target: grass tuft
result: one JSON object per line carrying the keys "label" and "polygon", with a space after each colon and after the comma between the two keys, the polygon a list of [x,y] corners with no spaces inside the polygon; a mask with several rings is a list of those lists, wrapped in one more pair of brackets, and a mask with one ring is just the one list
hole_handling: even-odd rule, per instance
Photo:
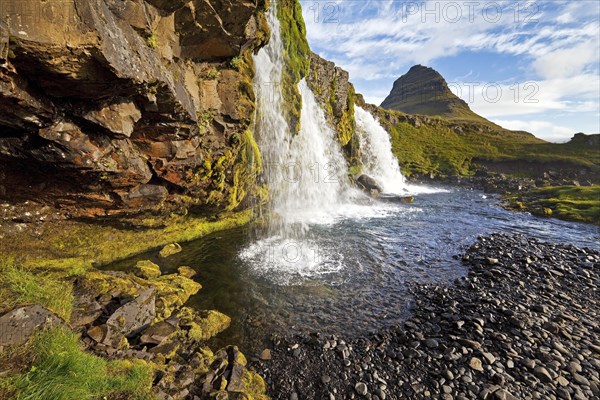
{"label": "grass tuft", "polygon": [[40,271],[34,275],[32,272],[21,267],[16,266],[14,262],[8,261],[0,262],[0,309],[8,310],[20,304],[39,304],[54,312],[61,317],[68,321],[70,317],[73,303],[72,284],[67,278],[59,278],[52,274]]}
{"label": "grass tuft", "polygon": [[15,378],[13,385],[15,392],[13,399],[18,400],[62,400],[97,399],[109,396],[119,396],[130,399],[151,399],[151,387],[153,376],[152,368],[142,361],[107,361],[82,350],[77,335],[60,328],[53,328],[39,333],[33,338],[31,350],[34,358],[34,363],[29,371]]}

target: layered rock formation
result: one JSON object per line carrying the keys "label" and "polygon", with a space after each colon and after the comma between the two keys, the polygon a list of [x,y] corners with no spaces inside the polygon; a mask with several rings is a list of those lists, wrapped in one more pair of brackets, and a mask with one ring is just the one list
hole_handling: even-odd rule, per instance
{"label": "layered rock formation", "polygon": [[336,131],[341,144],[349,161],[352,163],[358,150],[358,142],[355,134],[354,106],[356,97],[354,86],[349,81],[349,73],[341,68],[336,66],[333,62],[326,60],[316,54],[311,52],[310,57],[310,69],[307,77],[307,81],[315,96],[322,105],[329,123]]}
{"label": "layered rock formation", "polygon": [[45,2],[25,1],[0,6],[5,17],[0,30],[0,198],[4,200],[31,200],[57,206],[73,216],[131,215],[143,211],[189,209],[203,213],[237,209],[248,197],[260,167],[260,157],[250,129],[254,108],[252,52],[268,39],[269,33],[264,15],[265,1],[243,2],[220,0],[203,1],[125,0],[70,0]]}

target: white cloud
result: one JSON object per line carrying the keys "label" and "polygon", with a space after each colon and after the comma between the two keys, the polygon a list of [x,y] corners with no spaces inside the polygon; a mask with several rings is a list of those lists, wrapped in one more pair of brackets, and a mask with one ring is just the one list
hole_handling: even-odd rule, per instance
{"label": "white cloud", "polygon": [[507,84],[501,84],[485,82],[464,82],[456,83],[450,82],[449,85],[453,92],[467,102],[473,111],[487,117],[503,117],[534,114],[541,114],[547,112],[563,111],[569,113],[595,112],[600,108],[600,77],[595,74],[582,74],[571,77]]}
{"label": "white cloud", "polygon": [[586,67],[591,64],[597,63],[599,56],[599,47],[593,43],[585,42],[574,47],[557,49],[549,52],[537,58],[533,64],[535,69],[542,78],[559,78],[573,76],[583,73]]}
{"label": "white cloud", "polygon": [[[598,113],[600,93],[600,27],[597,22],[600,15],[600,3],[590,1],[572,2],[477,2],[471,21],[466,2],[452,2],[461,6],[462,20],[456,24],[449,20],[453,10],[443,11],[450,2],[428,1],[428,10],[439,8],[437,15],[425,13],[423,6],[415,13],[407,13],[407,5],[415,2],[393,1],[345,1],[336,3],[334,23],[324,23],[327,3],[305,1],[303,5],[308,37],[313,49],[350,72],[351,80],[361,81],[360,88],[366,99],[377,104],[388,94],[393,82],[413,64],[426,64],[466,52],[483,53],[493,61],[493,55],[517,57],[521,64],[500,66],[506,71],[514,70],[513,77],[507,80],[505,71],[500,84],[504,95],[495,103],[488,101],[481,95],[470,104],[474,110],[484,116],[515,120],[514,116],[537,115],[540,121],[545,120],[547,113]],[[520,83],[520,90],[526,81],[535,81],[539,87],[538,102],[524,102],[522,89],[516,102],[511,84]],[[491,22],[494,16],[491,3],[505,6],[499,21]],[[488,78],[495,72],[492,67],[483,72],[469,66],[475,76],[485,72]],[[315,6],[321,5],[319,16],[315,19]],[[488,14],[482,11],[488,6]],[[382,87],[387,80],[387,89]]]}

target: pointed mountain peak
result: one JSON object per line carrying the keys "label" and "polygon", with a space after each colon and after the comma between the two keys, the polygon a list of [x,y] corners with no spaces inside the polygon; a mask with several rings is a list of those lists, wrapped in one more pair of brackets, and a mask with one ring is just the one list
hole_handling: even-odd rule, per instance
{"label": "pointed mountain peak", "polygon": [[415,65],[405,74],[396,80],[390,93],[382,103],[381,107],[410,114],[415,114],[444,117],[449,119],[476,120],[483,122],[490,122],[471,111],[467,103],[458,97],[451,91],[442,75],[433,68],[421,65]]}

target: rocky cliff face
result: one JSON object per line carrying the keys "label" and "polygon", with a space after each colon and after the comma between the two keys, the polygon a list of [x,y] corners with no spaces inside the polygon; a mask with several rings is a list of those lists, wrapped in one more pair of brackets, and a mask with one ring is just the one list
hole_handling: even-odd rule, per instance
{"label": "rocky cliff face", "polygon": [[316,54],[311,52],[310,57],[310,69],[307,77],[307,81],[315,96],[322,105],[329,123],[337,132],[338,138],[349,161],[353,162],[358,150],[358,142],[355,133],[354,107],[356,96],[354,87],[349,81],[349,73],[341,68],[336,66],[333,62],[326,60]]}
{"label": "rocky cliff face", "polygon": [[231,0],[67,0],[42,2],[25,0],[0,4],[1,15],[6,17],[0,24],[0,199],[10,201],[33,200],[58,207],[73,216],[107,216],[136,214],[143,211],[189,209],[203,213],[236,209],[248,198],[260,166],[260,157],[250,130],[254,109],[252,52],[268,40],[269,34],[264,14],[265,0],[246,2]]}
{"label": "rocky cliff face", "polygon": [[390,93],[382,103],[381,107],[409,114],[416,114],[434,116],[441,116],[451,119],[471,119],[490,122],[471,111],[467,103],[452,93],[445,79],[434,69],[420,65],[415,65],[407,73],[396,80]]}

